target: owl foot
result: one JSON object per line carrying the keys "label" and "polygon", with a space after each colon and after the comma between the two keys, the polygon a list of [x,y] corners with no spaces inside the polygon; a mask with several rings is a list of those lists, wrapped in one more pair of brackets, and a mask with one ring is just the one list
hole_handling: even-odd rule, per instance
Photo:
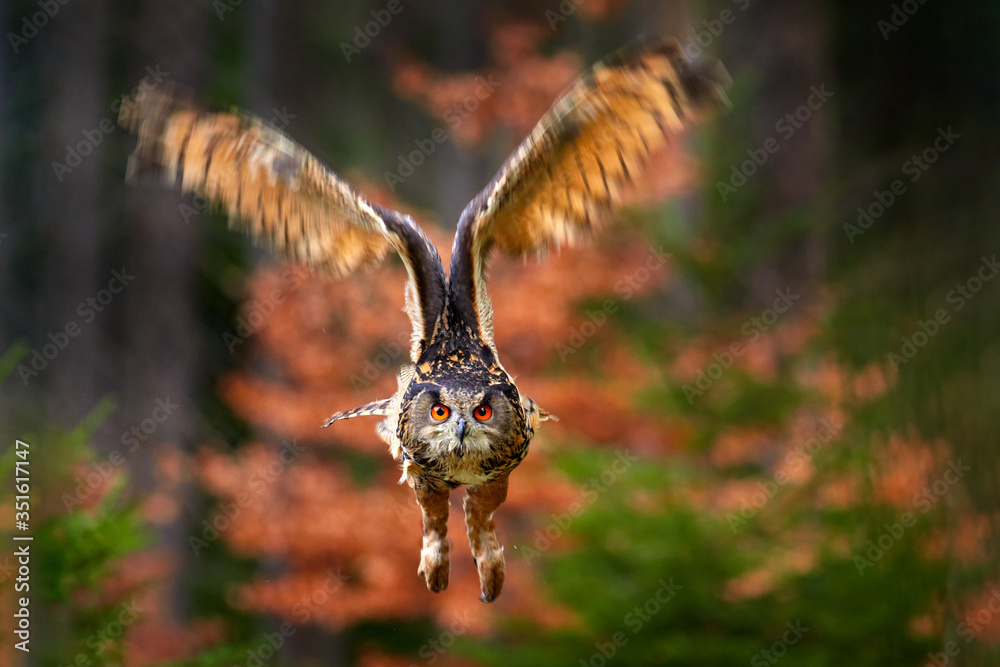
{"label": "owl foot", "polygon": [[505,578],[505,565],[502,553],[498,551],[496,556],[484,557],[476,559],[481,591],[480,600],[485,603],[493,602],[500,594]]}
{"label": "owl foot", "polygon": [[448,543],[446,541],[425,546],[421,552],[421,561],[417,574],[423,577],[429,590],[436,593],[443,591],[448,587],[449,579],[450,563],[448,551]]}
{"label": "owl foot", "polygon": [[423,534],[421,556],[418,574],[424,578],[429,590],[436,593],[445,590],[448,585],[450,564],[449,557],[449,543],[447,539],[447,521],[449,510],[449,488],[435,488],[418,476],[412,476],[408,478],[413,487],[422,512]]}
{"label": "owl foot", "polygon": [[502,548],[497,539],[495,525],[492,518],[494,512],[506,499],[508,484],[508,476],[504,475],[483,485],[468,487],[464,503],[469,544],[477,567],[481,591],[481,600],[488,603],[494,601],[500,594],[505,578],[505,566]]}

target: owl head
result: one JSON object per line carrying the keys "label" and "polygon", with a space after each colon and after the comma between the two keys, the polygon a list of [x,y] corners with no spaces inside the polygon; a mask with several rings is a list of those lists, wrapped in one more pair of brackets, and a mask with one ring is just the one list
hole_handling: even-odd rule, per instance
{"label": "owl head", "polygon": [[456,454],[485,454],[511,439],[512,434],[521,432],[524,415],[516,388],[512,383],[480,385],[463,382],[458,383],[442,378],[442,383],[424,382],[411,387],[412,400],[408,401],[408,417],[416,440],[426,445],[431,455]]}

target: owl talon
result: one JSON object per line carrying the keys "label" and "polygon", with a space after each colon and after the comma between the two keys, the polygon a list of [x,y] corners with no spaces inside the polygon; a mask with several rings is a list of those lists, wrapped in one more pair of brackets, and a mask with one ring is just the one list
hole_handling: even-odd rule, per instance
{"label": "owl talon", "polygon": [[481,589],[481,595],[480,600],[485,603],[491,603],[499,596],[502,589],[505,578],[505,567],[502,553],[497,560],[486,558],[482,559],[478,565],[478,570]]}
{"label": "owl talon", "polygon": [[505,578],[505,567],[503,551],[497,539],[495,525],[492,519],[493,513],[506,499],[509,478],[505,475],[483,485],[469,487],[464,503],[466,514],[467,531],[470,547],[479,577],[481,592],[481,601],[486,603],[493,602],[500,594]]}
{"label": "owl talon", "polygon": [[450,565],[449,550],[450,546],[447,540],[426,540],[424,547],[421,552],[421,561],[418,570],[418,575],[423,577],[429,590],[436,593],[447,589],[449,581]]}
{"label": "owl talon", "polygon": [[420,565],[418,569],[418,575],[423,577],[429,590],[436,593],[443,591],[448,587],[449,580],[450,562],[446,550],[444,553],[428,554],[423,554]]}
{"label": "owl talon", "polygon": [[423,564],[418,570],[418,575],[423,577],[429,590],[435,593],[439,593],[447,589],[449,581],[449,562],[442,563],[435,566],[425,567]]}

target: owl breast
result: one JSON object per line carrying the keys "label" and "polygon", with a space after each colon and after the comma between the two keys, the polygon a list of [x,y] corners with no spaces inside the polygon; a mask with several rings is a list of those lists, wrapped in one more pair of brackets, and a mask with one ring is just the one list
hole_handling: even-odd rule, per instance
{"label": "owl breast", "polygon": [[453,441],[449,444],[441,443],[442,448],[432,447],[431,451],[444,461],[450,482],[469,485],[478,485],[488,482],[496,476],[496,471],[491,469],[491,463],[494,459],[494,448],[488,436],[482,433],[468,435],[460,444]]}
{"label": "owl breast", "polygon": [[402,444],[402,450],[425,474],[438,479],[450,486],[484,484],[517,466],[527,454],[529,439],[523,428],[519,428],[500,438],[492,438],[484,433],[468,434],[461,443],[449,435],[441,435],[423,440],[412,440]]}

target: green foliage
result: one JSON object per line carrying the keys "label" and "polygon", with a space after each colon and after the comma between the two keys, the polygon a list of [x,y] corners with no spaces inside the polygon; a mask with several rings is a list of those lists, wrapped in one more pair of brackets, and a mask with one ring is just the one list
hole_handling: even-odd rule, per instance
{"label": "green foliage", "polygon": [[47,601],[63,604],[72,603],[74,594],[84,591],[99,594],[108,577],[113,573],[113,568],[122,558],[146,545],[148,541],[134,503],[122,501],[123,486],[119,484],[116,488],[102,497],[93,509],[71,511],[53,516],[42,523],[36,536],[41,556],[39,567],[48,574],[43,580],[42,595]]}
{"label": "green foliage", "polygon": [[[122,663],[122,638],[142,612],[135,604],[134,591],[108,592],[107,587],[122,559],[149,543],[148,536],[135,504],[124,499],[125,478],[123,474],[89,506],[77,505],[67,510],[60,498],[75,486],[73,475],[78,465],[96,458],[92,442],[95,432],[115,408],[115,402],[105,399],[69,433],[47,430],[21,438],[30,445],[26,451],[31,489],[30,531],[34,539],[28,543],[31,555],[30,589],[24,592],[31,595],[37,651],[43,664],[113,665]],[[10,479],[16,459],[13,446],[0,460],[0,479]],[[14,484],[4,484],[0,501],[9,502]]]}
{"label": "green foliage", "polygon": [[15,342],[0,358],[0,380],[6,378],[16,367],[20,361],[28,351],[28,345],[22,340]]}
{"label": "green foliage", "polygon": [[252,650],[251,643],[245,642],[243,643],[231,643],[207,649],[191,659],[167,663],[162,663],[161,667],[227,667],[234,664],[246,663],[248,650]]}
{"label": "green foliage", "polygon": [[[769,664],[762,651],[786,654],[785,665],[858,665],[915,664],[935,645],[926,638],[914,636],[908,621],[928,612],[945,574],[941,562],[925,559],[912,547],[926,537],[936,515],[923,518],[861,575],[852,555],[834,548],[835,537],[848,538],[853,550],[863,554],[867,538],[877,540],[882,531],[878,516],[896,522],[887,508],[865,503],[845,510],[791,504],[759,510],[769,513],[767,525],[696,510],[690,500],[694,491],[725,482],[714,473],[682,459],[669,465],[647,460],[631,465],[622,484],[610,485],[595,503],[573,521],[561,539],[576,546],[568,552],[540,554],[544,581],[556,600],[581,618],[581,626],[553,634],[512,618],[496,641],[463,641],[460,650],[489,664],[550,665],[605,664],[603,660],[632,665],[696,665]],[[585,449],[561,456],[560,467],[579,481],[601,475],[614,461],[608,454]],[[778,565],[783,556],[801,547],[808,534],[821,531],[824,536],[813,565],[803,571]],[[732,582],[753,572],[776,568],[776,583],[758,595],[742,596],[731,592]],[[654,510],[636,502],[636,497],[647,495],[659,499]],[[799,628],[798,638],[788,626]]]}

